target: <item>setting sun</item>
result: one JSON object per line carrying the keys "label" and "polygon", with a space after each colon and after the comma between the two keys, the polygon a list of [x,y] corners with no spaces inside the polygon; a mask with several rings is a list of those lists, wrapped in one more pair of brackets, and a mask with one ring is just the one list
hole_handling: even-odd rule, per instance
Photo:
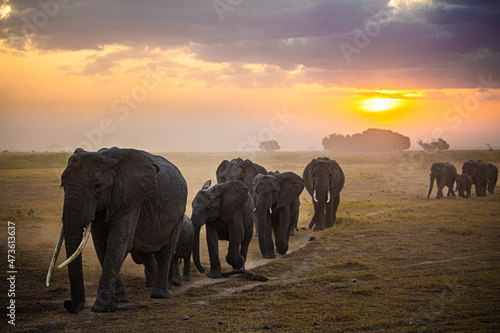
{"label": "setting sun", "polygon": [[364,110],[364,111],[373,112],[380,112],[389,110],[394,108],[402,104],[403,100],[402,99],[384,98],[369,98],[371,99],[366,99],[360,102],[360,108]]}

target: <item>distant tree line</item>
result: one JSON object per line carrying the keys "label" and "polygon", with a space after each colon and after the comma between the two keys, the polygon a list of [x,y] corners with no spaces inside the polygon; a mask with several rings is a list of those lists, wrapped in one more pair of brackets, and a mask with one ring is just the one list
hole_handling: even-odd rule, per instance
{"label": "distant tree line", "polygon": [[377,129],[369,129],[363,132],[350,135],[332,134],[322,139],[322,144],[325,150],[335,152],[355,151],[360,152],[384,152],[401,151],[409,148],[411,143],[409,137],[400,134],[389,130]]}
{"label": "distant tree line", "polygon": [[271,151],[276,151],[281,149],[281,148],[277,141],[273,140],[267,140],[269,141],[264,141],[260,142],[259,147],[260,150]]}
{"label": "distant tree line", "polygon": [[435,151],[448,150],[450,146],[446,141],[441,138],[440,138],[436,140],[432,140],[430,143],[426,143],[421,140],[418,140],[417,143],[420,146],[425,150],[423,151]]}

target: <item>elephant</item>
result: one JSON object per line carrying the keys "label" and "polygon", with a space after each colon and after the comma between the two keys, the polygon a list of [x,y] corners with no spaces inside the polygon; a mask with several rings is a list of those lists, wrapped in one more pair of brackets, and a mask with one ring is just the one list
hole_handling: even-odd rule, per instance
{"label": "elephant", "polygon": [[345,176],[341,168],[337,162],[326,157],[312,160],[305,168],[303,174],[306,189],[313,199],[314,211],[314,215],[309,225],[309,230],[314,226],[314,230],[322,230],[333,226],[336,220],[336,214],[340,201],[340,193],[343,188],[345,180]]}
{"label": "elephant", "polygon": [[[266,174],[267,170],[263,167],[255,163],[248,159],[244,160],[240,158],[236,158],[231,160],[232,161],[225,160],[221,162],[216,171],[217,181],[219,183],[223,183],[229,180],[238,180],[242,182],[248,189],[254,200],[254,193],[252,193],[252,182],[254,178],[257,174]],[[255,235],[258,236],[258,227],[256,221],[256,217],[254,216],[255,231]]]}
{"label": "elephant", "polygon": [[498,168],[494,165],[491,163],[487,163],[487,168],[488,182],[487,189],[490,194],[494,194],[494,189],[495,189],[498,177]]}
{"label": "elephant", "polygon": [[297,223],[300,202],[298,199],[304,188],[304,182],[301,177],[292,172],[286,172],[277,174],[259,174],[254,178],[252,186],[255,193],[256,199],[255,205],[256,209],[257,222],[259,229],[259,244],[260,250],[264,258],[270,259],[275,258],[274,245],[272,237],[273,231],[278,253],[282,255],[286,254],[288,247],[288,243],[291,231]]}
{"label": "elephant", "polygon": [[438,192],[436,198],[439,199],[443,197],[443,189],[446,185],[448,187],[448,191],[447,196],[455,196],[453,188],[455,181],[457,173],[456,167],[447,162],[437,162],[432,164],[431,168],[429,189],[427,199],[429,199],[431,193],[433,188],[434,182],[435,181],[438,188]]}
{"label": "elephant", "polygon": [[128,253],[131,252],[148,265],[148,258],[154,258],[157,263],[157,272],[150,298],[169,298],[167,287],[170,266],[180,232],[187,201],[187,183],[178,168],[162,157],[153,155],[141,150],[114,148],[102,149],[97,152],[88,152],[78,147],[68,161],[68,164],[61,177],[64,197],[61,234],[49,268],[46,285],[49,285],[53,268],[64,238],[68,259],[58,267],[68,266],[71,294],[71,299],[63,302],[67,311],[73,313],[81,312],[85,305],[85,296],[81,254],[91,232],[97,256],[102,268],[96,299],[91,309],[95,312],[114,312],[117,308],[117,302],[128,301],[119,271]]}
{"label": "elephant", "polygon": [[461,174],[457,174],[456,177],[456,190],[459,194],[460,197],[469,198],[471,194],[472,180],[472,178],[467,174],[463,173]]}
{"label": "elephant", "polygon": [[172,262],[170,272],[169,285],[172,284],[176,286],[181,286],[181,280],[179,266],[180,262],[184,261],[182,280],[185,281],[190,281],[191,277],[191,258],[193,245],[194,233],[194,228],[192,222],[188,216],[184,216],[182,227]]}
{"label": "elephant", "polygon": [[232,266],[233,270],[244,273],[248,248],[253,235],[253,212],[254,208],[253,201],[246,186],[240,181],[236,180],[227,181],[222,184],[217,184],[211,187],[210,179],[196,195],[192,203],[192,220],[194,229],[193,252],[193,260],[197,269],[202,273],[206,272],[200,262],[200,228],[206,224],[206,238],[210,261],[210,270],[206,276],[213,278],[219,278],[233,274],[231,273],[222,273],[219,252],[218,240],[229,240],[229,245],[226,260],[228,264]]}
{"label": "elephant", "polygon": [[473,160],[469,160],[463,164],[462,168],[462,172],[470,175],[472,179],[473,184],[475,184],[476,195],[479,197],[483,197],[486,196],[486,192],[488,183],[488,167],[483,161],[479,160],[475,161]]}

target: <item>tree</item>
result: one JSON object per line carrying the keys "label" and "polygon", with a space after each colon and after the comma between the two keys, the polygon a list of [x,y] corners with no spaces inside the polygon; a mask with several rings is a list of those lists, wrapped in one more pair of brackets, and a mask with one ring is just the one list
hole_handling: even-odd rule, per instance
{"label": "tree", "polygon": [[410,148],[410,138],[395,132],[389,130],[375,129],[369,129],[363,132],[345,136],[338,134],[332,134],[322,139],[322,143],[325,150],[337,152],[342,151],[375,152],[381,152],[400,151]]}
{"label": "tree", "polygon": [[431,140],[431,142],[430,143],[424,142],[421,140],[417,140],[417,144],[422,147],[425,151],[435,151],[448,150],[450,146],[444,139],[440,138],[436,140]]}
{"label": "tree", "polygon": [[280,150],[281,147],[279,145],[277,141],[273,140],[267,140],[269,141],[264,141],[260,142],[259,147],[260,150],[271,151],[275,151]]}

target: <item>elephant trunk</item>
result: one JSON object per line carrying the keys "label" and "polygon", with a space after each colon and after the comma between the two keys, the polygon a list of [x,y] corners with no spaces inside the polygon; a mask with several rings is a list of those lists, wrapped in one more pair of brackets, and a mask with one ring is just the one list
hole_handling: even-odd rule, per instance
{"label": "elephant trunk", "polygon": [[268,214],[273,214],[272,208],[272,199],[270,198],[259,197],[257,201],[257,215],[259,239],[259,245],[262,255],[266,258],[270,259],[275,258],[273,241],[272,243],[271,227],[268,223]]}
{"label": "elephant trunk", "polygon": [[430,181],[428,194],[427,198],[428,200],[432,191],[435,178],[435,176],[431,173],[430,177]]}
{"label": "elephant trunk", "polygon": [[[88,202],[83,208],[81,203],[86,201],[79,198],[75,200],[68,199],[69,195],[66,195],[63,210],[63,234],[65,241],[65,246],[67,258],[71,258],[77,251],[81,251],[84,245],[82,241],[85,227],[90,228],[90,222],[94,220],[95,216],[95,205]],[[64,301],[64,306],[69,313],[78,313],[85,307],[85,294],[82,265],[82,254],[78,254],[68,265],[68,271],[70,283],[71,295],[71,300]],[[86,230],[87,237],[90,230]]]}
{"label": "elephant trunk", "polygon": [[201,221],[201,217],[197,214],[196,213],[192,215],[191,219],[193,226],[194,231],[193,242],[193,260],[195,264],[196,267],[200,273],[204,273],[205,271],[201,264],[200,259],[200,239],[201,227],[206,223],[203,221]]}

